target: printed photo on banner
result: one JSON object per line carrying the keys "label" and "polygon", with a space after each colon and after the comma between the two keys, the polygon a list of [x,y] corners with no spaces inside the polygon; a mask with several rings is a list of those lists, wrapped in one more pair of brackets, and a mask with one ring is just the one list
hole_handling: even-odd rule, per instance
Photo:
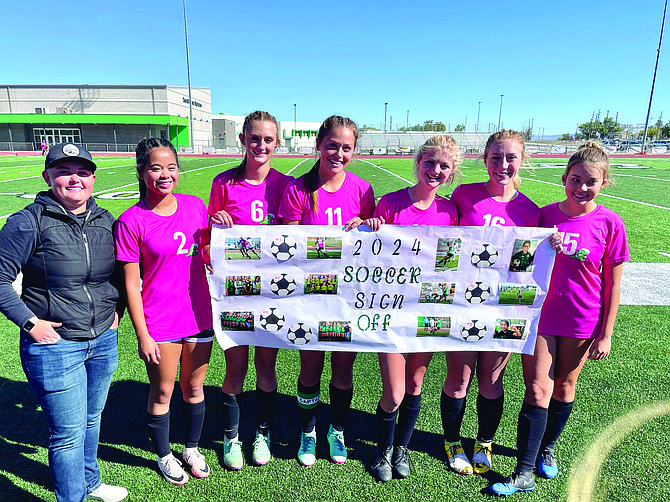
{"label": "printed photo on banner", "polygon": [[337,274],[306,274],[304,281],[304,294],[326,294],[333,295],[337,294],[338,288],[338,278]]}
{"label": "printed photo on banner", "polygon": [[428,336],[448,337],[450,335],[451,325],[451,317],[433,316],[419,316],[418,319],[417,334],[416,332],[417,337]]}
{"label": "printed photo on banner", "polygon": [[515,319],[512,318],[508,319],[496,319],[496,326],[493,338],[498,339],[514,339],[518,340],[525,339],[526,325],[528,321],[527,319]]}
{"label": "printed photo on banner", "polygon": [[320,321],[318,327],[318,340],[321,341],[344,342],[352,342],[351,321]]}
{"label": "printed photo on banner", "polygon": [[342,251],[342,239],[339,237],[327,237],[323,236],[311,237],[311,236],[307,238],[307,259],[341,259]]}
{"label": "printed photo on banner", "polygon": [[236,331],[254,331],[254,313],[250,311],[222,311],[220,314],[221,327],[223,330]]}
{"label": "printed photo on banner", "polygon": [[452,282],[442,282],[438,283],[421,283],[421,291],[419,299],[419,303],[435,303],[452,304],[454,300],[454,296],[456,291],[456,284]]}
{"label": "printed photo on banner", "polygon": [[261,277],[258,275],[254,276],[247,275],[243,276],[226,276],[226,296],[238,296],[261,295]]}
{"label": "printed photo on banner", "polygon": [[454,270],[458,268],[462,242],[461,238],[440,238],[438,240],[435,265],[435,271],[439,271]]}
{"label": "printed photo on banner", "polygon": [[521,239],[516,239],[514,244],[512,257],[509,266],[509,270],[513,272],[531,272],[533,268],[534,253],[537,248],[538,242],[536,239],[527,240]]}
{"label": "printed photo on banner", "polygon": [[521,284],[504,283],[500,285],[499,304],[510,304],[533,305],[537,292],[537,285]]}
{"label": "printed photo on banner", "polygon": [[245,260],[247,259],[260,260],[261,241],[260,237],[226,237],[226,241],[225,258],[228,260]]}

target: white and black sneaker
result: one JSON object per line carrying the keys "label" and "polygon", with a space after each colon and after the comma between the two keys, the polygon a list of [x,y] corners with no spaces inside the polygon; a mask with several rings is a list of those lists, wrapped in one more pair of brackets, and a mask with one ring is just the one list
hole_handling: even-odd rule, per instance
{"label": "white and black sneaker", "polygon": [[176,485],[182,485],[188,482],[188,476],[182,467],[180,462],[176,459],[172,453],[170,453],[164,457],[157,459],[159,469],[166,480],[170,483]]}

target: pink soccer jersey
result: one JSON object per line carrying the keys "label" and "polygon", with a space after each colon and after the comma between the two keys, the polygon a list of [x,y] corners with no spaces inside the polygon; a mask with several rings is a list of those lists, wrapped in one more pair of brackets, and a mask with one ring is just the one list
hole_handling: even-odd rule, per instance
{"label": "pink soccer jersey", "polygon": [[142,273],[142,298],[148,333],[157,341],[164,341],[191,336],[212,327],[212,315],[209,291],[203,261],[199,251],[203,229],[207,229],[207,212],[202,200],[190,195],[176,194],[178,204],[177,210],[172,216],[160,216],[148,209],[142,201],[129,208],[119,217],[115,230],[117,259],[126,262],[139,263]]}
{"label": "pink soccer jersey", "polygon": [[550,287],[542,308],[538,331],[542,334],[564,336],[576,338],[591,338],[599,335],[602,323],[603,287],[602,268],[604,264],[616,265],[630,259],[623,220],[618,214],[600,205],[593,211],[585,215],[577,217],[568,216],[561,212],[557,202],[541,208],[539,226],[550,227],[556,225],[563,236],[563,252],[557,254],[551,278]]}
{"label": "pink soccer jersey", "polygon": [[455,189],[450,199],[457,207],[460,226],[515,226],[536,227],[539,219],[539,207],[519,191],[516,197],[508,202],[500,202],[495,200],[489,195],[484,182],[460,185]]}
{"label": "pink soccer jersey", "polygon": [[318,213],[314,214],[310,192],[305,189],[303,177],[288,185],[285,191],[279,210],[279,216],[285,221],[298,221],[305,225],[343,225],[356,216],[365,219],[372,216],[375,204],[373,190],[369,183],[350,172],[346,172],[344,184],[335,192],[331,193],[322,188],[318,188]]}
{"label": "pink soccer jersey", "polygon": [[380,200],[374,212],[375,217],[382,216],[387,224],[411,225],[440,225],[445,226],[458,224],[458,214],[455,206],[450,200],[437,196],[432,203],[427,209],[419,209],[412,202],[409,193],[409,189],[405,188],[385,195]]}
{"label": "pink soccer jersey", "polygon": [[220,210],[224,210],[230,214],[235,224],[255,225],[260,224],[276,224],[277,215],[280,202],[285,188],[294,178],[279,172],[271,168],[266,178],[262,183],[255,185],[243,180],[231,182],[235,169],[228,170],[216,176],[213,181],[209,201],[208,212],[211,216]]}

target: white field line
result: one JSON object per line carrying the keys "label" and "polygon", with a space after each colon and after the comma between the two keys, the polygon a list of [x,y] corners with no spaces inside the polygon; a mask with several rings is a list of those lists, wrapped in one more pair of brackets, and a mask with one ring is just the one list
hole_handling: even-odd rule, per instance
{"label": "white field line", "polygon": [[626,174],[617,173],[613,175],[614,178],[623,177],[631,177],[635,178],[651,180],[658,181],[670,182],[670,180],[656,177],[631,175],[627,174]]}
{"label": "white field line", "polygon": [[665,252],[660,251],[657,253],[663,256],[670,257],[670,253],[667,253]]}
{"label": "white field line", "polygon": [[411,186],[414,185],[414,182],[408,180],[392,172],[364,159],[357,159],[361,162],[364,162],[373,166],[374,167],[402,180]]}
{"label": "white field line", "polygon": [[292,168],[285,174],[290,175],[291,175],[291,173],[297,169],[301,164],[309,160],[312,160],[309,158],[305,158],[307,159],[304,159]]}
{"label": "white field line", "polygon": [[[600,192],[602,193],[597,194],[602,197],[607,197],[632,203],[662,209],[670,211],[670,207],[661,206],[644,202],[624,198],[607,194]],[[521,178],[521,179],[550,185],[563,188],[564,185],[530,178]]]}

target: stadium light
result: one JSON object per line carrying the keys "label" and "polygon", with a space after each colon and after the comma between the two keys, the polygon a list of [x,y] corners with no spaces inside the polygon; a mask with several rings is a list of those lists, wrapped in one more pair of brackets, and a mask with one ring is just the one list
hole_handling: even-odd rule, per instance
{"label": "stadium light", "polygon": [[646,153],[646,143],[648,126],[650,115],[653,97],[655,83],[660,53],[665,20],[667,7],[667,0],[665,2],[661,28],[654,72],[653,76],[648,109],[645,123],[641,153]]}
{"label": "stadium light", "polygon": [[477,121],[476,128],[476,132],[479,132],[480,114],[481,102],[480,100],[478,103],[478,106]]}
{"label": "stadium light", "polygon": [[385,102],[384,107],[384,132],[386,132],[387,114],[387,108],[388,102]]}
{"label": "stadium light", "polygon": [[185,0],[183,0],[184,19],[185,35],[186,55],[187,73],[189,104],[189,144],[192,148],[194,147],[193,140],[193,125],[192,102],[191,84],[190,73],[189,50],[188,40],[187,23],[186,9]]}
{"label": "stadium light", "polygon": [[406,128],[408,132],[409,130],[409,110],[407,110],[407,115]]}
{"label": "stadium light", "polygon": [[[292,137],[292,139],[296,137],[297,133],[297,104],[294,103],[294,131]],[[297,145],[293,145],[294,152],[298,151],[297,150]]]}
{"label": "stadium light", "polygon": [[498,122],[498,131],[500,131],[501,127],[501,117],[503,101],[503,94],[501,94],[500,97],[499,119]]}

